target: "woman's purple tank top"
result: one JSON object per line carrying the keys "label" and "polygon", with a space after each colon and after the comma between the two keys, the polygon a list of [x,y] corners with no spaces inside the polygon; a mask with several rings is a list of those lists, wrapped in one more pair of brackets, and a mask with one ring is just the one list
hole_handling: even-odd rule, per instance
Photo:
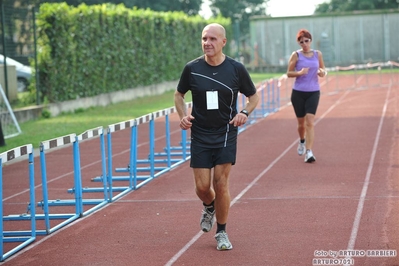
{"label": "woman's purple tank top", "polygon": [[302,68],[309,67],[308,74],[296,77],[293,89],[299,91],[308,92],[319,91],[320,89],[317,73],[319,66],[318,52],[315,50],[313,50],[313,57],[306,57],[299,49],[297,52],[298,56],[298,60],[295,67],[295,71],[300,71]]}

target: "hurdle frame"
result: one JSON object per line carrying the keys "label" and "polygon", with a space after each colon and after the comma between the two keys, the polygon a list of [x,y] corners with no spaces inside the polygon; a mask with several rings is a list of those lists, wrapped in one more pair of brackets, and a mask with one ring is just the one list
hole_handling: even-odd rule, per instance
{"label": "hurdle frame", "polygon": [[[266,117],[270,114],[276,112],[280,107],[280,84],[279,80],[275,79],[270,79],[262,82],[257,90],[257,92],[260,98],[260,106],[257,106],[249,116],[246,124],[240,127],[238,133],[240,133],[246,129],[248,125],[255,123],[259,119]],[[238,112],[246,106],[247,97],[243,94],[239,93],[237,103],[237,110]]]}
{"label": "hurdle frame", "polygon": [[[2,201],[0,205],[0,214],[2,218],[0,222],[0,230],[1,234],[0,249],[1,254],[0,261],[3,261],[28,245],[35,241],[36,237],[35,200],[34,168],[34,163],[33,148],[32,144],[28,144],[7,151],[1,154],[0,155],[0,197]],[[3,218],[3,164],[20,157],[28,155],[29,187],[29,202],[28,209],[31,215],[11,215]],[[4,232],[4,221],[12,221],[15,220],[30,220],[30,231],[12,231]],[[22,242],[12,249],[5,253],[4,252],[4,242]],[[22,216],[23,219],[19,219]]]}
{"label": "hurdle frame", "polygon": [[[181,137],[182,139],[177,146],[172,146],[170,140],[170,126],[169,115],[175,112],[175,108],[173,107],[155,112],[133,119],[114,124],[108,126],[107,135],[107,154],[108,158],[107,165],[107,177],[109,189],[109,197],[110,201],[114,201],[131,191],[139,188],[160,175],[168,171],[189,159],[189,153],[188,142],[186,138],[186,132],[182,132]],[[130,128],[130,142],[129,159],[127,167],[114,169],[113,164],[112,137],[112,133],[122,130]],[[147,159],[138,159],[137,151],[138,133],[138,126],[148,124],[149,128],[149,150]],[[155,120],[165,116],[165,137],[166,145],[161,152],[155,152]],[[113,185],[115,181],[128,181],[130,185],[117,187]],[[127,176],[114,175],[113,170],[117,173],[128,173]],[[138,172],[149,172],[149,175],[139,175]],[[160,167],[155,166],[159,163],[167,164],[166,166]],[[148,167],[138,167],[143,164],[148,164]],[[94,181],[102,181],[98,176]],[[120,192],[115,197],[114,192]],[[191,103],[186,107],[192,107]]]}
{"label": "hurdle frame", "polygon": [[[76,137],[76,140],[73,147],[74,159],[76,161],[74,164],[75,167],[74,170],[76,173],[76,178],[79,180],[74,184],[79,184],[80,188],[76,189],[76,187],[68,189],[68,193],[76,193],[81,194],[81,202],[78,203],[81,204],[81,216],[85,216],[101,208],[109,202],[108,188],[108,184],[106,172],[105,144],[103,131],[103,127],[101,126],[91,129],[87,130]],[[102,176],[98,177],[101,179],[102,187],[83,187],[82,182],[81,159],[81,153],[80,144],[81,142],[90,140],[95,138],[99,138],[100,142],[101,171]],[[102,192],[104,197],[101,199],[84,199],[82,194],[87,192],[91,193]],[[86,205],[95,205],[92,207],[85,211],[83,207]]]}
{"label": "hurdle frame", "polygon": [[[48,195],[47,175],[46,156],[46,151],[55,148],[68,145],[76,145],[76,133],[71,134],[48,140],[42,141],[40,144],[40,159],[42,174],[41,173],[42,181],[42,192],[43,200],[36,205],[43,208],[44,214],[35,216],[39,220],[44,220],[45,224],[45,230],[37,230],[37,234],[42,235],[46,235],[50,234],[81,217],[83,212],[81,185],[81,183],[78,172],[74,170],[74,176],[75,196],[74,200],[49,200]],[[75,205],[75,213],[50,214],[49,206],[71,206]],[[53,227],[50,226],[50,220],[64,220]],[[77,159],[73,157],[73,168],[76,169],[80,167],[77,163]]]}

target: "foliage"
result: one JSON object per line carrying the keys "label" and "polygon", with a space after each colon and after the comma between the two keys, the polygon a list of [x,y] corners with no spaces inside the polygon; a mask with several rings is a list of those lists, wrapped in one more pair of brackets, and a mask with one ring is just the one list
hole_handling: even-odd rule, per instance
{"label": "foliage", "polygon": [[[77,7],[68,6],[65,2],[60,4],[42,4],[37,18],[38,32],[38,62],[42,99],[46,98],[50,102],[57,102],[86,97],[178,79],[182,68],[187,61],[201,55],[200,38],[202,29],[209,22],[198,16],[188,16],[181,12],[155,12],[148,9],[129,9],[122,5],[105,4],[89,6],[82,4]],[[215,20],[230,30],[230,21],[223,17]]]}
{"label": "foliage", "polygon": [[393,9],[398,9],[399,4],[397,0],[353,0],[349,1],[345,0],[330,0],[330,1],[318,5],[315,11],[316,14],[320,14],[334,12],[346,12],[351,11],[370,10]]}
{"label": "foliage", "polygon": [[172,11],[181,11],[189,15],[197,15],[200,9],[201,4],[203,0],[167,0],[169,1],[161,0],[154,0],[150,1],[146,0],[110,0],[106,1],[102,0],[44,0],[35,0],[41,3],[60,3],[64,2],[69,5],[75,6],[79,6],[80,4],[93,5],[102,4],[106,2],[113,4],[124,4],[126,7],[131,8],[136,7],[140,9],[150,9],[154,11],[165,11],[163,12]]}

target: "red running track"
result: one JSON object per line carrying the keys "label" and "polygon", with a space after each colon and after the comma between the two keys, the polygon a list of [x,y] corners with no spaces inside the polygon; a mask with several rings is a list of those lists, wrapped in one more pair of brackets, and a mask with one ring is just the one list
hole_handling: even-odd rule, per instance
{"label": "red running track", "polygon": [[[397,252],[399,247],[399,88],[398,83],[364,89],[337,90],[322,95],[317,115],[314,151],[317,161],[308,165],[296,153],[297,138],[295,117],[291,105],[284,105],[280,111],[269,116],[248,127],[239,137],[237,165],[232,168],[230,185],[232,202],[227,229],[234,248],[224,252],[217,251],[213,233],[201,233],[199,226],[201,205],[194,192],[192,172],[188,162],[161,176],[93,214],[83,218],[48,236],[39,238],[36,242],[5,261],[4,265],[236,265],[311,265],[324,259],[336,263],[330,252],[353,250],[365,255],[351,258],[354,265],[399,265],[399,257],[370,257],[373,250]],[[344,255],[335,259],[345,259]]]}

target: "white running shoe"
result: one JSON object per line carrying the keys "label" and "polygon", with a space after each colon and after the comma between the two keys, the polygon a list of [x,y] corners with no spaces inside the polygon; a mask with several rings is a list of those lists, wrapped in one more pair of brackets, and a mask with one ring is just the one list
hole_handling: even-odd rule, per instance
{"label": "white running shoe", "polygon": [[200,221],[201,230],[205,232],[209,232],[212,228],[215,220],[215,211],[211,212],[210,213],[206,207],[203,208],[202,213]]}
{"label": "white running shoe", "polygon": [[230,241],[229,241],[227,233],[225,231],[221,231],[215,235],[215,239],[217,240],[217,250],[231,250],[233,247]]}
{"label": "white running shoe", "polygon": [[299,156],[301,156],[305,153],[306,149],[306,141],[303,143],[302,144],[299,140],[297,151]]}
{"label": "white running shoe", "polygon": [[304,162],[309,163],[315,162],[316,160],[316,159],[311,150],[307,150],[305,156]]}

